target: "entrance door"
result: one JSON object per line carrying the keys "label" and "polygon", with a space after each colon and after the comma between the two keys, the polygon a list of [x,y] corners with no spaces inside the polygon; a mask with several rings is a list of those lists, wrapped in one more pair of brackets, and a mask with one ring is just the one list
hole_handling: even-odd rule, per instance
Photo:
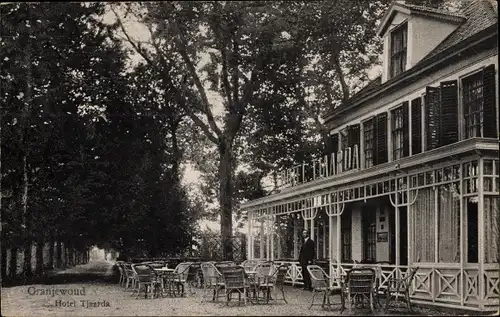
{"label": "entrance door", "polygon": [[362,216],[363,236],[363,261],[366,263],[374,263],[376,260],[376,214],[374,210],[367,206],[363,208]]}

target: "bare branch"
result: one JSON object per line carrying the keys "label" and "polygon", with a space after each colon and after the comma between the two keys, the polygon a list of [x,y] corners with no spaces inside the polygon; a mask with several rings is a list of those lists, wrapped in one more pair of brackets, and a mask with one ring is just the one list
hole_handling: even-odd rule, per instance
{"label": "bare branch", "polygon": [[[145,51],[141,49],[140,44],[133,41],[124,26],[116,11],[112,8],[111,8],[117,19],[117,21],[128,42],[131,44],[135,51],[139,53],[146,61],[148,64],[158,71],[158,72],[166,82],[170,85],[174,95],[179,105],[185,109],[187,113],[190,117],[202,130],[206,135],[213,143],[217,144],[219,143],[218,138],[214,136],[206,124],[198,118],[186,104],[185,98],[175,86],[170,78],[164,73],[162,69],[157,66],[153,61],[151,57],[149,57]],[[164,56],[158,52],[158,55]]]}
{"label": "bare branch", "polygon": [[177,32],[180,38],[177,42],[179,46],[179,52],[182,58],[186,64],[187,68],[193,79],[201,98],[205,111],[204,111],[211,129],[219,136],[223,135],[215,121],[212,113],[210,109],[210,104],[207,97],[206,92],[196,71],[196,69],[187,52],[185,44],[186,42],[181,31],[176,27]]}
{"label": "bare branch", "polygon": [[348,100],[350,96],[350,91],[345,79],[345,76],[340,65],[339,54],[335,54],[333,57],[333,63],[335,70],[337,74],[342,87],[343,97],[342,99],[344,102]]}

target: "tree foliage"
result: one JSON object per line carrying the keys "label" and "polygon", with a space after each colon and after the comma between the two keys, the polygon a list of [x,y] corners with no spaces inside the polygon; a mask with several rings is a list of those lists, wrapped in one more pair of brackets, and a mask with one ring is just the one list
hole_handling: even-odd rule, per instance
{"label": "tree foliage", "polygon": [[[140,67],[132,73],[127,67],[127,52],[120,44],[109,40],[109,27],[103,24],[104,5],[97,3],[14,3],[2,6],[2,49],[0,55],[2,87],[1,95],[2,157],[1,173],[2,211],[2,240],[8,248],[29,248],[23,241],[63,241],[68,246],[83,250],[91,245],[108,243],[124,252],[132,250],[139,244],[145,244],[147,253],[177,253],[190,246],[197,215],[180,183],[180,164],[182,157],[179,132],[184,114],[168,103],[169,98],[151,84],[155,82],[148,67]],[[26,158],[26,165],[20,164]]]}

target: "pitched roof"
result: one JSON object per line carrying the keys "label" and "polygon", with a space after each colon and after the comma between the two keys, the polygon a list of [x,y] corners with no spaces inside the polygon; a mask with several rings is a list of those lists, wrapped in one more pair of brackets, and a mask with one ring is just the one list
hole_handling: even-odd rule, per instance
{"label": "pitched roof", "polygon": [[460,18],[466,18],[466,16],[460,12],[456,12],[445,8],[437,8],[411,4],[406,4],[398,3],[398,5],[405,7],[414,11],[418,11],[424,13],[436,13],[441,15],[445,15],[452,16]]}
{"label": "pitched roof", "polygon": [[377,29],[376,34],[381,37],[387,30],[390,25],[389,21],[390,22],[392,18],[397,12],[401,12],[407,14],[423,15],[431,18],[443,20],[448,21],[454,23],[462,23],[466,18],[461,12],[457,12],[447,9],[443,8],[441,9],[419,5],[415,5],[402,3],[395,0],[388,9],[382,18],[380,24]]}
{"label": "pitched roof", "polygon": [[[410,69],[415,70],[440,53],[450,49],[464,41],[485,30],[493,26],[498,23],[498,10],[496,2],[485,0],[473,0],[462,8],[459,13],[453,13],[447,12],[447,14],[455,14],[464,17],[464,22],[446,38],[433,50],[414,66]],[[374,93],[382,86],[405,77],[406,71],[394,78],[383,84],[380,76],[370,82],[343,104],[327,112],[324,116],[325,118],[338,110],[349,108],[358,101]],[[443,10],[432,8],[396,3],[396,4],[411,7],[418,7],[418,10],[426,10],[435,13],[442,12]]]}
{"label": "pitched roof", "polygon": [[498,22],[498,16],[496,6],[489,1],[481,0],[477,1],[472,1],[462,9],[463,14],[466,18],[466,21],[453,32],[423,59],[424,60],[433,56],[481,31],[493,25]]}

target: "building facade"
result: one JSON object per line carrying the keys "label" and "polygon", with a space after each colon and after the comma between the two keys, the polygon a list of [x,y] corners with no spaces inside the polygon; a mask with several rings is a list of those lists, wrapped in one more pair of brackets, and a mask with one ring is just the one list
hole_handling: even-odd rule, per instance
{"label": "building facade", "polygon": [[395,2],[389,7],[381,22],[377,32],[384,42],[382,75],[374,80],[343,104],[323,116],[331,132],[324,156],[281,172],[282,189],[277,193],[242,204],[241,209],[247,212],[249,221],[248,244],[248,259],[267,259],[290,264],[287,280],[293,284],[302,282],[302,273],[297,261],[302,228],[309,229],[316,244],[316,257],[333,276],[357,263],[382,266],[382,287],[390,277],[403,276],[409,267],[418,266],[411,295],[414,302],[479,310],[497,310],[499,303],[499,178],[498,53],[497,34],[498,24],[496,1],[471,1],[455,12]]}

